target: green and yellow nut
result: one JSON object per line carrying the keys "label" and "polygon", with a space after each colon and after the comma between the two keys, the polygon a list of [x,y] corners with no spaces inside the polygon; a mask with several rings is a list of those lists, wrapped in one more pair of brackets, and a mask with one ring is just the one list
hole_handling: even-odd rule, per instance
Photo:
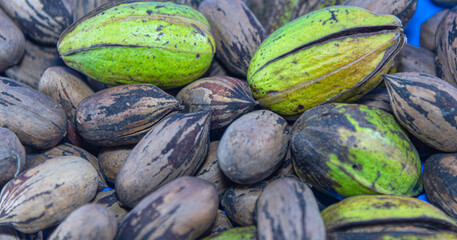
{"label": "green and yellow nut", "polygon": [[[454,240],[457,232],[457,225],[455,221],[439,209],[430,204],[415,198],[388,195],[376,196],[363,195],[349,198],[330,206],[322,211],[321,213],[327,232],[332,233],[342,232],[349,233],[369,233],[373,234],[378,232],[393,233],[399,233],[404,232],[409,233],[416,232],[430,235],[432,233],[448,233],[454,235],[454,238],[445,238]],[[357,238],[360,239],[375,239],[373,238]],[[381,239],[395,239],[393,238],[378,238]],[[415,238],[400,238],[403,239],[417,239]],[[434,238],[438,240],[443,238]]]}
{"label": "green and yellow nut", "polygon": [[354,101],[378,85],[381,80],[381,73],[387,72],[395,55],[402,49],[406,41],[400,20],[393,15],[378,15],[357,7],[331,7],[312,12],[282,27],[270,35],[260,46],[251,61],[248,72],[248,82],[253,92],[254,97],[263,105],[274,111],[283,115],[297,115],[308,109],[327,102]]}
{"label": "green and yellow nut", "polygon": [[291,148],[295,170],[298,176],[317,189],[335,197],[346,197],[364,194],[388,194],[408,196],[414,196],[422,192],[421,173],[421,165],[419,156],[414,146],[403,131],[392,115],[377,108],[354,104],[331,103],[322,105],[306,111],[302,115],[293,125],[293,133],[291,141]]}
{"label": "green and yellow nut", "polygon": [[119,2],[106,5],[80,19],[63,32],[58,43],[58,49],[61,56],[67,65],[99,81],[113,85],[129,83],[150,83],[166,89],[182,86],[200,77],[210,67],[215,51],[215,43],[211,33],[209,24],[202,14],[187,6],[175,4],[169,2],[129,1],[127,2]]}

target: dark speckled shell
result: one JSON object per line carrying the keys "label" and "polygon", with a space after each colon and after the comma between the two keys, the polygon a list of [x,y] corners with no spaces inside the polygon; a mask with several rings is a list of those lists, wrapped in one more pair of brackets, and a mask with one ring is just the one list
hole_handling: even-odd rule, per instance
{"label": "dark speckled shell", "polygon": [[216,216],[218,203],[217,193],[213,184],[203,179],[192,177],[181,177],[167,184],[148,196],[137,205],[124,219],[120,224],[118,234],[116,240],[159,239],[172,239],[187,240],[196,239],[209,228]]}
{"label": "dark speckled shell", "polygon": [[441,151],[448,152],[457,152],[457,89],[450,84],[436,77],[427,74],[417,73],[399,73],[397,74],[384,75],[384,77],[389,93],[393,110],[398,121],[411,133],[419,139],[430,146]]}
{"label": "dark speckled shell", "polygon": [[437,76],[442,79],[448,82],[457,87],[457,46],[454,44],[457,39],[457,28],[456,24],[457,18],[457,8],[454,7],[446,13],[441,21],[435,34],[435,42],[437,58],[436,59],[436,66]]}
{"label": "dark speckled shell", "polygon": [[316,200],[310,188],[304,183],[293,177],[282,177],[271,182],[265,187],[256,204],[258,238],[264,240],[287,239],[298,239],[321,240],[325,240],[326,233],[324,224],[322,220]]}
{"label": "dark speckled shell", "polygon": [[135,147],[128,156],[117,175],[115,184],[118,197],[123,206],[134,207],[139,201],[165,184],[179,177],[193,174],[198,170],[206,155],[209,142],[210,112],[206,111],[205,112],[189,113],[178,113],[168,116],[152,128],[148,133]]}
{"label": "dark speckled shell", "polygon": [[151,128],[155,124],[168,114],[179,107],[180,101],[152,84],[129,84],[105,89],[96,93],[81,101],[76,109],[76,128],[78,133],[86,140],[90,143],[101,146],[115,146],[133,144],[138,142]]}
{"label": "dark speckled shell", "polygon": [[246,77],[249,64],[252,57],[260,44],[266,37],[265,31],[263,27],[256,17],[242,0],[205,0],[199,5],[199,10],[208,20],[211,26],[214,37],[216,42],[217,56],[227,68],[237,76]]}
{"label": "dark speckled shell", "polygon": [[73,22],[73,14],[68,0],[37,0],[33,1],[25,0],[13,0],[15,1],[6,0],[0,1],[0,5],[10,16],[14,17],[15,22],[18,24],[23,32],[36,41],[42,44],[55,45],[57,42],[61,33],[68,26]]}
{"label": "dark speckled shell", "polygon": [[0,126],[12,130],[20,140],[22,144],[41,149],[49,148],[55,146],[65,136],[67,127],[67,120],[65,112],[61,106],[56,103],[49,97],[28,86],[7,78],[0,77]]}
{"label": "dark speckled shell", "polygon": [[438,207],[455,219],[457,218],[457,200],[455,196],[457,195],[457,154],[453,153],[454,154],[437,154],[433,155],[426,160],[424,167],[423,184],[429,200],[432,204]]}
{"label": "dark speckled shell", "polygon": [[210,77],[198,80],[186,86],[177,94],[177,98],[182,100],[186,112],[193,112],[205,110],[212,110],[211,121],[211,129],[215,129],[224,127],[228,125],[240,116],[252,110],[257,103],[253,98],[251,91],[246,82],[235,78],[220,76],[222,77]]}
{"label": "dark speckled shell", "polygon": [[435,55],[434,53],[424,48],[418,47],[408,44],[398,53],[396,60],[397,68],[397,72],[420,72],[436,76]]}

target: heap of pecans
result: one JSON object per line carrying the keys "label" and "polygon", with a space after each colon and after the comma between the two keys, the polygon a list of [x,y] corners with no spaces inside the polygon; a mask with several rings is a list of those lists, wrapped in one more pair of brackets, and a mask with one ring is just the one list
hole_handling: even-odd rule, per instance
{"label": "heap of pecans", "polygon": [[[356,0],[175,0],[171,2],[139,0],[0,0],[0,218],[0,239],[348,239],[457,239],[457,100],[457,9],[455,0],[434,1],[447,8],[423,23],[421,29],[421,48],[407,44],[402,30],[416,10],[417,0],[360,1]],[[429,203],[414,198],[427,193]]]}

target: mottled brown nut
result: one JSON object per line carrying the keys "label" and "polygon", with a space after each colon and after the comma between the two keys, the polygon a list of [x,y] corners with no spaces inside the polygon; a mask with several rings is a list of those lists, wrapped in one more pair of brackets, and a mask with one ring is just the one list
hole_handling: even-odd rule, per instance
{"label": "mottled brown nut", "polygon": [[427,74],[410,72],[412,73],[403,73],[383,75],[390,95],[392,107],[397,120],[404,127],[412,134],[425,143],[434,148],[446,152],[457,152],[457,124],[455,118],[457,114],[457,89],[450,84],[436,77]]}
{"label": "mottled brown nut", "polygon": [[8,68],[18,63],[22,58],[24,54],[25,48],[25,39],[23,34],[10,18],[6,14],[3,10],[0,9],[0,32],[2,37],[0,37],[0,72],[4,71]]}
{"label": "mottled brown nut", "polygon": [[31,41],[25,40],[25,52],[23,57],[21,61],[18,65],[13,66],[5,71],[6,76],[13,79],[26,84],[36,89],[38,88],[39,82],[42,75],[47,68],[53,66],[63,66],[64,64],[59,57],[56,47],[48,47],[37,45]]}
{"label": "mottled brown nut", "polygon": [[424,48],[418,47],[408,44],[398,53],[396,60],[397,68],[397,72],[418,72],[425,73],[431,75],[436,76],[435,55],[434,53]]}
{"label": "mottled brown nut", "polygon": [[405,0],[401,1],[393,0],[346,0],[343,5],[360,7],[376,13],[385,14],[389,14],[394,15],[399,18],[405,27],[409,21],[415,13],[417,5],[417,0]]}
{"label": "mottled brown nut", "polygon": [[390,97],[388,93],[388,90],[384,87],[378,87],[371,91],[355,102],[356,103],[378,108],[387,112],[393,115],[393,111],[390,102]]}
{"label": "mottled brown nut", "polygon": [[210,24],[216,45],[217,56],[230,72],[238,76],[246,77],[250,61],[255,52],[260,44],[266,37],[265,31],[256,17],[249,9],[243,1],[239,0],[204,0],[200,5],[198,10],[206,17]]}
{"label": "mottled brown nut", "polygon": [[96,170],[98,175],[98,190],[101,191],[107,187],[108,187],[107,182],[106,184],[105,178],[100,168],[99,161],[95,156],[83,149],[73,145],[69,143],[62,143],[52,148],[44,150],[38,151],[28,152],[26,156],[26,164],[24,169],[28,169],[48,160],[56,157],[67,156],[73,156],[80,157],[86,160],[91,163]]}
{"label": "mottled brown nut", "polygon": [[264,189],[257,201],[256,208],[257,220],[258,238],[262,240],[287,239],[299,239],[326,240],[326,231],[319,210],[316,200],[311,190],[306,184],[294,177],[283,177],[278,179],[271,181]]}
{"label": "mottled brown nut", "polygon": [[102,205],[96,204],[87,204],[75,210],[69,215],[65,219],[51,234],[48,239],[52,240],[69,239],[101,240],[111,240],[115,238],[117,230],[117,226],[116,219],[112,211],[108,208]]}
{"label": "mottled brown nut", "polygon": [[420,31],[420,46],[431,51],[435,52],[436,47],[435,42],[435,35],[438,28],[438,26],[442,19],[447,13],[450,9],[444,9],[434,15],[426,21],[421,24]]}
{"label": "mottled brown nut", "polygon": [[113,212],[118,224],[119,224],[128,213],[128,209],[122,207],[119,202],[116,194],[115,190],[106,190],[108,191],[104,191],[97,193],[97,194],[92,202],[92,203],[99,204],[103,205],[103,206],[107,207]]}
{"label": "mottled brown nut", "polygon": [[457,199],[454,197],[457,193],[457,154],[454,153],[450,154],[437,154],[433,155],[426,160],[424,167],[423,178],[424,188],[428,198],[431,203],[441,209],[456,220],[457,216]]}
{"label": "mottled brown nut", "polygon": [[7,0],[1,0],[0,5],[14,20],[19,26],[24,33],[37,42],[51,46],[56,44],[61,33],[68,26],[73,22],[73,15],[71,5],[68,0],[38,0],[34,1],[22,0],[17,0],[13,1]]}
{"label": "mottled brown nut", "polygon": [[80,146],[85,144],[83,139],[78,135],[76,134],[75,123],[75,113],[77,105],[84,99],[95,93],[83,80],[82,76],[73,70],[67,67],[56,66],[47,68],[43,74],[39,82],[38,89],[41,92],[51,97],[55,102],[60,104],[66,112],[68,121],[67,134],[68,139],[74,144]]}
{"label": "mottled brown nut", "polygon": [[217,157],[217,149],[220,141],[214,141],[209,144],[208,152],[205,159],[197,173],[194,176],[205,179],[215,184],[218,192],[218,196],[222,199],[223,195],[227,189],[232,184],[230,180],[224,175],[219,166],[219,161]]}
{"label": "mottled brown nut", "polygon": [[436,57],[436,65],[437,77],[442,79],[457,87],[457,68],[454,66],[457,66],[457,45],[454,43],[457,39],[457,34],[455,34],[457,27],[455,23],[457,20],[457,7],[454,7],[447,13],[443,17],[439,25],[435,35]]}
{"label": "mottled brown nut", "polygon": [[104,146],[109,147],[133,144],[137,143],[151,128],[155,124],[168,114],[173,111],[177,110],[180,106],[180,101],[152,84],[128,84],[105,89],[89,96],[80,102],[76,109],[76,126],[77,132],[88,142],[98,146]]}
{"label": "mottled brown nut", "polygon": [[97,172],[89,162],[79,157],[70,156],[54,158],[27,170],[23,172],[17,177],[5,185],[0,195],[0,224],[14,227],[15,229],[25,233],[33,233],[50,227],[59,223],[75,209],[89,202],[96,194],[98,182]]}
{"label": "mottled brown nut", "polygon": [[253,99],[251,91],[246,82],[236,78],[220,76],[221,77],[210,77],[201,79],[193,82],[185,87],[178,93],[176,97],[181,100],[186,112],[194,112],[208,110],[212,111],[211,120],[211,129],[223,128],[231,123],[237,118],[252,110],[258,103]]}
{"label": "mottled brown nut", "polygon": [[118,240],[157,239],[177,239],[188,240],[195,239],[206,231],[214,220],[216,216],[218,203],[217,193],[213,184],[203,179],[192,177],[182,177],[165,185],[153,193],[149,195],[143,200],[124,218],[119,227],[117,238]]}
{"label": "mottled brown nut", "polygon": [[237,183],[244,184],[249,184],[257,182],[266,178],[272,174],[280,165],[287,151],[290,137],[289,128],[287,122],[280,116],[268,110],[259,110],[247,114],[234,121],[227,129],[221,139],[217,153],[220,167],[224,174],[231,180]]}
{"label": "mottled brown nut", "polygon": [[177,178],[188,175],[193,175],[201,165],[206,155],[209,142],[210,112],[187,113],[179,113],[173,114],[165,118],[153,127],[134,148],[129,155],[120,169],[116,178],[115,184],[118,197],[123,206],[132,208],[148,195],[167,183]]}
{"label": "mottled brown nut", "polygon": [[134,147],[130,145],[128,146],[123,146],[108,148],[102,148],[99,153],[98,158],[103,175],[105,176],[107,181],[114,183],[118,172],[128,156]]}
{"label": "mottled brown nut", "polygon": [[226,192],[221,200],[221,204],[227,215],[231,221],[242,226],[256,225],[255,215],[256,203],[258,198],[267,184],[267,182],[263,181],[258,183],[250,185],[241,185],[230,187]]}
{"label": "mottled brown nut", "polygon": [[30,146],[34,148],[41,149],[49,148],[55,146],[65,136],[67,127],[67,120],[65,112],[61,106],[54,102],[51,98],[28,86],[7,78],[0,77],[0,126],[12,130],[20,140],[22,144]]}
{"label": "mottled brown nut", "polygon": [[26,157],[26,153],[24,148],[15,134],[11,130],[4,128],[0,127],[0,187],[18,175],[24,168]]}

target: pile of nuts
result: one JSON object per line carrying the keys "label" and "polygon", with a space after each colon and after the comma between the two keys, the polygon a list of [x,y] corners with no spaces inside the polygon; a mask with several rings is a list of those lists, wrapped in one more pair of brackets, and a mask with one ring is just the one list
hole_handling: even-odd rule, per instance
{"label": "pile of nuts", "polygon": [[[408,45],[403,29],[416,10],[417,0],[347,1],[309,0],[177,0],[172,1],[124,0],[0,0],[0,188],[0,239],[329,239],[457,239],[457,106],[457,7],[440,12],[424,23],[421,29],[421,48]],[[430,203],[414,198],[426,192]],[[450,8],[457,3],[436,1]]]}

